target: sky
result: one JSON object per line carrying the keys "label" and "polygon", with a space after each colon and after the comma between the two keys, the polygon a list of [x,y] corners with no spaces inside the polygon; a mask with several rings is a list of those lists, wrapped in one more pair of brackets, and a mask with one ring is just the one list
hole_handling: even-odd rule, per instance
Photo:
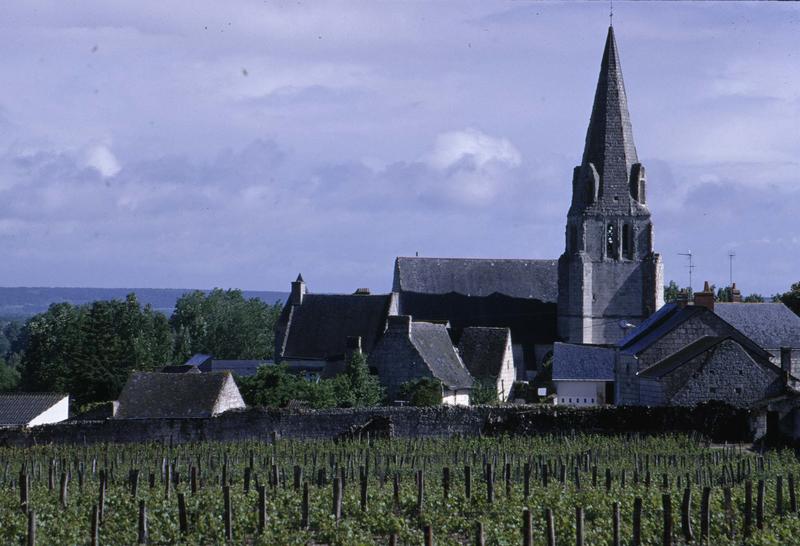
{"label": "sky", "polygon": [[[609,20],[606,2],[322,2],[32,0],[2,3],[0,19],[0,286],[215,287],[285,291],[300,271],[312,292],[389,291],[395,256],[555,258],[562,254],[573,167],[580,161]],[[694,255],[693,287],[728,284],[731,251],[734,280],[744,293],[775,294],[800,279],[800,3],[622,2],[614,2],[614,22],[639,160],[646,166],[656,250],[663,255],[666,279],[688,285],[687,250]]]}

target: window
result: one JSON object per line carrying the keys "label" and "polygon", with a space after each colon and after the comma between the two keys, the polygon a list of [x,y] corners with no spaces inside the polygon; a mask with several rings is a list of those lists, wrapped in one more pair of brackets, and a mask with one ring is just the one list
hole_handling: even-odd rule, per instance
{"label": "window", "polygon": [[562,404],[563,402],[564,404],[565,400],[562,396],[561,401]]}
{"label": "window", "polygon": [[616,234],[614,225],[610,223],[607,225],[606,236],[606,253],[607,257],[613,258],[615,253]]}
{"label": "window", "polygon": [[736,387],[735,390],[736,394],[741,394],[742,392],[742,388],[740,387]]}
{"label": "window", "polygon": [[717,387],[711,387],[710,386],[709,391],[711,394],[715,394],[717,389],[715,388]]}
{"label": "window", "polygon": [[591,400],[591,403],[595,403],[595,399],[593,397]]}
{"label": "window", "polygon": [[572,398],[569,398],[569,403],[572,403]]}
{"label": "window", "polygon": [[629,224],[624,224],[622,231],[622,245],[623,249],[622,252],[624,257],[628,259],[632,259],[631,238],[631,228]]}
{"label": "window", "polygon": [[585,397],[583,401],[585,403],[587,403],[587,399]]}
{"label": "window", "polygon": [[738,371],[739,375],[744,375],[743,370],[740,370]]}

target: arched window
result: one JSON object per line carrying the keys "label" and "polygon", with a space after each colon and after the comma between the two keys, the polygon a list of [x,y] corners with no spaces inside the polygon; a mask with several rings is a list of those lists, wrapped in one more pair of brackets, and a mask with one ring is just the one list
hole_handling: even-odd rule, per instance
{"label": "arched window", "polygon": [[616,238],[617,236],[614,225],[610,222],[607,226],[606,235],[606,256],[611,258],[615,257]]}
{"label": "arched window", "polygon": [[631,246],[632,248],[631,241],[631,228],[629,224],[624,224],[622,231],[622,254],[626,259],[630,259],[632,257]]}

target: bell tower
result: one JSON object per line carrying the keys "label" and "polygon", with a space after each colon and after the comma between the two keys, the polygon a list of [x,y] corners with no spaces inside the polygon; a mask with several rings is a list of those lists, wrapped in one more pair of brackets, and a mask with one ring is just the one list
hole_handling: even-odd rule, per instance
{"label": "bell tower", "polygon": [[558,326],[559,336],[566,341],[575,343],[612,344],[622,338],[630,326],[638,324],[663,305],[663,266],[660,256],[653,251],[653,228],[646,198],[646,173],[636,154],[619,58],[613,27],[609,27],[581,164],[573,169],[572,200],[567,217],[565,251],[559,260]]}

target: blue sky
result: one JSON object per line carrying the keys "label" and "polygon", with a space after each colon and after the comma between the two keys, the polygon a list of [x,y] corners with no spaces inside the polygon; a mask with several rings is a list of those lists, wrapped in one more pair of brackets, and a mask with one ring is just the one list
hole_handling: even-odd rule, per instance
{"label": "blue sky", "polygon": [[[284,290],[300,271],[313,291],[389,290],[395,255],[487,257],[557,258],[561,253],[573,166],[580,162],[608,21],[605,2],[353,2],[83,1],[7,2],[0,10],[0,286],[213,287]],[[695,253],[695,289],[706,279],[721,286],[728,282],[728,251],[735,251],[734,276],[742,291],[773,294],[800,280],[800,7],[797,3],[617,2],[614,20],[639,159],[646,165],[656,248],[664,257],[666,278],[688,283],[683,251]]]}

